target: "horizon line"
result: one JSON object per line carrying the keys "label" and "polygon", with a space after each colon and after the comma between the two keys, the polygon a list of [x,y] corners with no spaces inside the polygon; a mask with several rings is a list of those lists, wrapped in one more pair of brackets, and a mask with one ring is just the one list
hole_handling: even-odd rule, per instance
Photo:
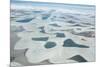
{"label": "horizon line", "polygon": [[97,6],[94,4],[95,5],[87,4],[82,4],[70,3],[65,3],[53,2],[48,2],[36,1],[19,1],[15,0],[14,2],[14,0],[10,0],[10,4],[11,3],[15,2],[13,3],[20,2],[24,2],[28,3],[26,2],[30,3],[28,2],[39,3],[46,3],[51,4],[55,4],[68,5],[74,5],[87,6]]}

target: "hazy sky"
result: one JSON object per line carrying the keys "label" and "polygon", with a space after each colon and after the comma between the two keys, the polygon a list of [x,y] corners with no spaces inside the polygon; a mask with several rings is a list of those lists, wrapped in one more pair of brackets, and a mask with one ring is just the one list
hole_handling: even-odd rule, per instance
{"label": "hazy sky", "polygon": [[62,3],[66,3],[79,4],[86,4],[91,5],[95,5],[95,0],[16,0],[19,1],[38,1],[51,2],[55,2]]}

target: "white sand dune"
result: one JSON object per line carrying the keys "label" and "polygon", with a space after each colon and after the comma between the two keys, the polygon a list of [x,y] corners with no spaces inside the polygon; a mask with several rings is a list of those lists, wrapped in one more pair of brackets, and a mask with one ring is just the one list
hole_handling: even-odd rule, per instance
{"label": "white sand dune", "polygon": [[[26,65],[24,66],[30,65],[47,64],[64,63],[68,63],[85,62],[89,62],[95,61],[95,23],[95,19],[96,18],[92,17],[96,15],[91,12],[92,13],[87,13],[83,11],[83,13],[79,11],[80,12],[75,12],[72,10],[62,9],[50,8],[49,10],[47,6],[46,10],[38,8],[34,8],[27,10],[26,8],[26,10],[14,8],[12,6],[11,13],[11,56],[12,62],[11,60],[11,65]],[[74,57],[74,59],[70,59],[73,57]],[[77,11],[78,11],[78,9],[74,10]],[[68,40],[70,41],[67,41]],[[66,41],[68,42],[65,42]],[[80,58],[77,58],[78,57]]]}

